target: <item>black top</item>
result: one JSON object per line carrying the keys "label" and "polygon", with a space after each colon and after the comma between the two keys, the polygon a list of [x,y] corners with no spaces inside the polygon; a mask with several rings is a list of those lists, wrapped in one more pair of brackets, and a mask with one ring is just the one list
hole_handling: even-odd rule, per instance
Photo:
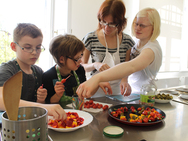
{"label": "black top", "polygon": [[[46,100],[46,103],[50,103],[50,99],[55,93],[54,87],[57,80],[58,81],[59,81],[57,75],[56,69],[54,65],[53,67],[49,69],[49,70],[44,73],[42,79],[43,87],[47,89],[47,93],[48,93]],[[65,91],[65,95],[70,96],[72,96],[75,92],[78,86],[76,79],[73,72],[70,73],[74,75],[71,75],[64,84],[65,88],[64,86]],[[86,82],[86,77],[84,68],[80,64],[80,67],[75,71],[79,78],[80,83],[84,82],[85,80]],[[66,78],[67,77],[68,77],[68,75],[66,76],[62,76],[61,74],[62,79]]]}

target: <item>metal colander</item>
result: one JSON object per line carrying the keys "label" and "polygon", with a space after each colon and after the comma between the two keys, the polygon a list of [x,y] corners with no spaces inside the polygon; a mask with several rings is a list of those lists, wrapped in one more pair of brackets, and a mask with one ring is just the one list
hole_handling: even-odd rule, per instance
{"label": "metal colander", "polygon": [[9,120],[6,112],[5,111],[2,115],[2,141],[48,141],[48,135],[47,110],[43,108],[37,107],[20,107],[18,111],[18,120],[16,121]]}

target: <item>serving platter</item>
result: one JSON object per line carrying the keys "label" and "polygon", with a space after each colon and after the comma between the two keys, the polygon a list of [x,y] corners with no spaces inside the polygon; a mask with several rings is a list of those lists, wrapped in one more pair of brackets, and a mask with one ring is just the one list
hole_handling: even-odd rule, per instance
{"label": "serving platter", "polygon": [[[155,107],[148,106],[137,104],[122,104],[120,105],[116,105],[109,108],[108,112],[109,116],[119,122],[130,125],[137,126],[149,126],[160,123],[160,122],[164,121],[165,117],[166,119],[166,114],[161,110]],[[111,113],[113,110],[114,112],[116,108],[117,109],[121,107],[127,107],[129,109],[132,107],[130,106],[134,106],[137,110],[137,108],[142,107],[144,106],[145,108],[150,107],[148,108],[153,108],[160,113],[163,117],[163,118],[164,119],[160,120],[154,122],[142,123],[136,123],[123,120],[121,120],[117,117],[112,116]],[[131,112],[130,110],[123,115],[125,115],[127,119],[129,119],[129,115]]]}
{"label": "serving platter", "polygon": [[[63,110],[67,113],[68,112],[74,112],[78,113],[79,117],[82,117],[84,120],[83,124],[79,126],[72,128],[54,128],[49,125],[48,124],[48,128],[54,130],[54,131],[63,132],[68,132],[75,131],[76,130],[84,127],[91,123],[93,120],[93,116],[91,114],[84,111],[79,110],[65,109]],[[49,119],[53,119],[53,117],[52,116],[48,116],[48,122],[49,120]]]}

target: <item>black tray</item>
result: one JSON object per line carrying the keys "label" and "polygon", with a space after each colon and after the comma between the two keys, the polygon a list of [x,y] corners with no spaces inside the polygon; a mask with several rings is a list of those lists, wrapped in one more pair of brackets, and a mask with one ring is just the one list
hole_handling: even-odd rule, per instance
{"label": "black tray", "polygon": [[[109,116],[118,121],[125,124],[136,126],[148,126],[156,124],[161,122],[164,121],[164,120],[166,116],[166,115],[163,111],[159,109],[154,107],[137,104],[122,104],[120,105],[116,105],[109,108],[108,112]],[[129,110],[131,106],[133,106],[137,109],[138,107],[142,107],[144,106],[146,108],[148,107],[153,108],[161,114],[164,118],[162,120],[154,121],[156,122],[141,123],[135,123],[127,121],[121,120],[120,119],[113,116],[111,114],[112,111],[116,111],[113,109],[117,109],[121,107],[127,107]],[[125,115],[127,119],[129,119],[129,115],[131,112],[132,111],[128,111]]]}

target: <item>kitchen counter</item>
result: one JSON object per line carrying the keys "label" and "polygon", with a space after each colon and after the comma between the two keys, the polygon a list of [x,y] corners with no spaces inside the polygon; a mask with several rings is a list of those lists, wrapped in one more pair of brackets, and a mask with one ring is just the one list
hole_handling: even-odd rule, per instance
{"label": "kitchen counter", "polygon": [[[166,118],[161,122],[157,124],[149,126],[137,126],[127,125],[119,122],[115,120],[108,115],[108,111],[102,111],[98,113],[91,113],[92,117],[93,115],[93,120],[90,124],[83,128],[79,129],[78,130],[66,133],[62,132],[57,132],[53,130],[50,129],[48,130],[49,134],[53,141],[115,141],[170,141],[187,141],[188,139],[188,133],[187,135],[188,127],[188,100],[185,100],[178,97],[178,95],[173,95],[174,99],[177,99],[174,101],[170,101],[170,103],[163,104],[155,103],[154,107],[155,107],[161,110],[166,113]],[[103,135],[103,128],[110,125],[113,125],[122,127],[124,129],[124,133],[121,137],[117,138],[110,138]],[[119,105],[121,103],[118,101],[112,100],[106,97],[102,97],[98,98],[94,98],[93,100],[96,101],[115,105]],[[137,104],[139,103],[138,99],[137,101],[130,102],[127,104]],[[175,88],[170,88],[172,89],[167,89],[170,90],[175,90]]]}
{"label": "kitchen counter", "polygon": [[[49,134],[54,141],[88,141],[109,141],[113,140],[120,141],[126,141],[124,140],[131,141],[177,141],[187,141],[188,137],[187,131],[188,129],[188,105],[172,101],[169,103],[165,104],[161,104],[155,103],[155,107],[160,109],[165,112],[166,116],[165,120],[164,121],[154,125],[141,127],[137,126],[133,126],[124,124],[117,121],[108,116],[108,111],[96,113],[95,114],[91,113],[93,115],[93,119],[92,123],[85,127],[72,132],[66,133],[57,132],[52,130],[49,130]],[[124,135],[118,138],[110,138],[103,135],[103,128],[110,125],[121,126],[124,130]],[[120,102],[111,100],[105,97],[100,97],[102,98],[97,98],[93,99],[93,100],[101,102],[110,103],[114,105],[120,104],[118,103]],[[136,103],[134,104],[138,104],[138,100],[134,102],[130,102],[131,104]]]}

